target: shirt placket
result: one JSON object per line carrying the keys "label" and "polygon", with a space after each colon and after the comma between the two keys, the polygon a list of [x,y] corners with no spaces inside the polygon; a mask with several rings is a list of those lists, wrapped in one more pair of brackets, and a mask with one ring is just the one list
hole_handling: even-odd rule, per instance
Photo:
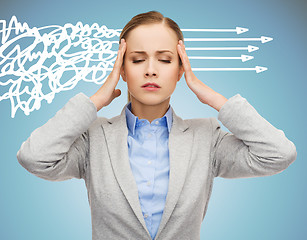
{"label": "shirt placket", "polygon": [[[147,149],[151,152],[149,160],[148,158],[147,160],[147,164],[150,170],[150,174],[147,177],[146,181],[146,186],[152,197],[153,198],[155,170],[156,157],[158,156],[156,155],[157,149],[157,142],[156,133],[157,129],[155,125],[148,124],[146,133],[144,141],[148,141],[148,145],[150,149]],[[149,228],[150,233],[152,234],[152,212],[148,211],[144,213],[144,219],[148,228]],[[151,205],[147,210],[152,209]],[[156,125],[159,122],[157,121]]]}

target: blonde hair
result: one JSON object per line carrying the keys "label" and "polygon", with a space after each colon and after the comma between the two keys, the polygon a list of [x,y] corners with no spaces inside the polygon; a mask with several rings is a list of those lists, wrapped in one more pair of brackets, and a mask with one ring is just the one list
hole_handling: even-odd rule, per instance
{"label": "blonde hair", "polygon": [[[148,12],[139,14],[133,17],[124,27],[121,32],[119,39],[119,44],[122,38],[126,40],[132,30],[141,25],[149,24],[160,23],[164,24],[173,30],[177,36],[179,42],[179,40],[180,40],[184,41],[182,32],[176,22],[171,19],[167,17],[164,17],[160,12],[156,11],[150,11]],[[132,101],[131,100],[131,97],[128,89],[128,102]],[[181,67],[182,63],[180,57],[179,60],[179,64]],[[123,60],[123,64],[124,66],[124,62]]]}

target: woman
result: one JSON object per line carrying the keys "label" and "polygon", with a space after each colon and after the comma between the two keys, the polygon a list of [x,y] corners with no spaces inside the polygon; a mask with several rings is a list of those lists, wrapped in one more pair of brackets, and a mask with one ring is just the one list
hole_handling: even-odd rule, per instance
{"label": "woman", "polygon": [[[34,174],[45,179],[57,181],[73,178],[85,179],[92,216],[92,236],[94,240],[103,239],[199,239],[201,224],[206,212],[214,177],[234,178],[264,176],[276,174],[287,168],[296,158],[296,149],[293,143],[287,139],[283,131],[277,129],[259,115],[255,109],[239,94],[227,99],[207,86],[194,75],[185,51],[182,34],[178,25],[158,12],[152,11],[134,16],[123,29],[120,38],[120,44],[113,70],[101,88],[90,98],[81,93],[77,94],[44,125],[34,131],[22,145],[17,155],[20,164]],[[184,120],[177,116],[169,103],[171,95],[184,72],[187,85],[196,95],[201,102],[210,106],[219,111],[218,118],[232,133],[222,131],[216,118],[189,119]],[[98,111],[111,103],[113,99],[121,95],[120,90],[116,88],[120,75],[127,84],[129,92],[129,101],[124,107],[120,115],[109,119],[96,116]]]}

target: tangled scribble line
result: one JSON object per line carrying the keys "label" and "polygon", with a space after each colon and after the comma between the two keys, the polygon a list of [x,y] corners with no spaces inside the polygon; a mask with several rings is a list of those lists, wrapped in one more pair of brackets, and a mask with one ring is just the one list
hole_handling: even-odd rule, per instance
{"label": "tangled scribble line", "polygon": [[80,80],[101,84],[106,80],[107,75],[107,71],[111,71],[117,55],[119,31],[117,30],[109,29],[105,26],[100,26],[96,23],[90,26],[84,25],[80,22],[75,25],[68,23],[63,26],[54,25],[37,28],[36,27],[30,28],[27,23],[20,24],[14,15],[7,25],[6,20],[0,20],[0,37],[1,41],[0,50],[0,101],[6,99],[10,99],[11,103],[11,116],[13,119],[19,107],[27,116],[31,112],[40,108],[42,99],[51,103],[57,93],[68,90],[73,89]]}
{"label": "tangled scribble line", "polygon": [[[68,23],[63,26],[53,25],[36,28],[30,28],[27,23],[20,23],[14,15],[8,23],[4,20],[0,20],[0,101],[9,99],[11,103],[11,117],[14,118],[17,110],[20,109],[28,116],[32,111],[40,109],[42,100],[51,103],[57,93],[73,89],[81,80],[102,85],[108,77],[107,71],[112,71],[117,55],[119,39],[121,29],[109,29],[104,25],[100,26],[96,23],[90,26],[79,22],[75,25]],[[203,52],[207,53],[211,51],[219,52],[224,51],[245,51],[252,52],[257,51],[259,47],[250,45],[230,47],[228,42],[244,42],[248,41],[266,43],[272,41],[271,37],[262,36],[250,38],[204,38],[198,37],[184,38],[184,42],[224,42],[228,46],[216,47],[203,46],[197,47],[187,47],[186,51],[201,51],[201,56],[188,56],[190,60],[195,61],[211,60],[220,61],[239,61],[243,63],[252,60],[253,56],[243,54],[231,56],[203,56]],[[253,71],[257,73],[266,71],[268,67],[257,66],[253,67],[210,67],[192,68],[193,71]],[[233,29],[180,29],[184,32],[213,32],[218,33],[225,32],[239,35],[248,32],[248,28],[237,27]]]}

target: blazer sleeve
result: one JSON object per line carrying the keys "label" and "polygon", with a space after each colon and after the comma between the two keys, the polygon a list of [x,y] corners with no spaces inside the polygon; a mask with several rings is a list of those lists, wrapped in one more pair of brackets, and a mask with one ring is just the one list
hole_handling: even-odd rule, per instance
{"label": "blazer sleeve", "polygon": [[84,174],[86,166],[88,147],[88,129],[90,125],[97,117],[97,109],[93,102],[84,93],[79,93],[73,97],[46,123],[32,132],[30,136],[21,146],[17,154],[17,159],[22,166],[30,172],[37,176],[47,180],[56,181],[60,181],[72,178],[84,178]]}
{"label": "blazer sleeve", "polygon": [[264,176],[276,174],[287,168],[297,157],[296,147],[291,141],[287,139],[283,131],[276,128],[263,118],[248,102],[248,101],[239,94],[230,98],[221,108],[218,114],[218,118],[231,133],[222,131],[218,122],[215,118],[211,118],[213,139],[213,173],[215,177],[232,178],[242,178]]}

